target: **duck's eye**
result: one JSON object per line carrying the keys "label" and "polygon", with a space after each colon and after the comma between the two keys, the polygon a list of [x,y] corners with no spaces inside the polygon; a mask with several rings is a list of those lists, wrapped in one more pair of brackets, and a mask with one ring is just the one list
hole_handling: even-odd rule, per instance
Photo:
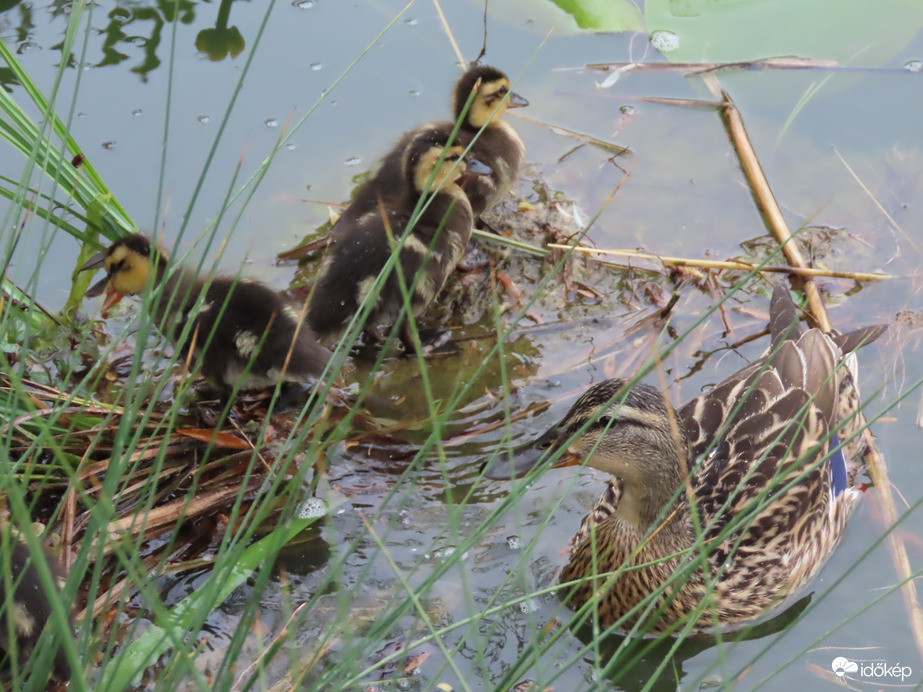
{"label": "duck's eye", "polygon": [[508,92],[508,88],[506,87],[502,87],[497,91],[497,95],[501,97],[501,98],[505,96]]}
{"label": "duck's eye", "polygon": [[536,445],[538,449],[542,450],[542,451],[550,449],[553,445],[553,440],[549,439],[543,439],[538,441],[537,445]]}

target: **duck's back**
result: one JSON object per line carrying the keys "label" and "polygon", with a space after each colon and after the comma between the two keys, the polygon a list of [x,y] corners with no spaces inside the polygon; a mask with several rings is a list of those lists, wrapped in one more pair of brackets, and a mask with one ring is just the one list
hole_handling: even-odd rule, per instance
{"label": "duck's back", "polygon": [[772,593],[772,583],[785,590],[795,589],[811,578],[836,546],[848,517],[862,495],[851,487],[866,450],[874,444],[860,409],[853,350],[882,334],[883,327],[864,328],[845,335],[828,336],[817,329],[804,330],[797,324],[797,312],[786,289],[776,289],[770,311],[772,344],[765,356],[682,407],[679,412],[696,466],[694,485],[697,508],[708,527],[701,538],[718,546],[710,556],[713,567],[724,565],[729,577],[721,588],[732,590],[748,579],[763,580],[759,593]]}

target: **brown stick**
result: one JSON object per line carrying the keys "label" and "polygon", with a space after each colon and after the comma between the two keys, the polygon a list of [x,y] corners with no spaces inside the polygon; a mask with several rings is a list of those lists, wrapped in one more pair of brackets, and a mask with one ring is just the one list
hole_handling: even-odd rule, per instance
{"label": "brown stick", "polygon": [[[727,93],[722,90],[723,106],[721,112],[743,171],[755,200],[769,227],[779,242],[789,264],[797,268],[806,268],[807,264],[793,239],[745,130],[741,115]],[[831,328],[824,304],[817,286],[811,278],[806,278],[804,285],[807,300],[819,328],[824,332],[829,332]]]}
{"label": "brown stick", "polygon": [[666,267],[692,267],[696,268],[752,271],[756,270],[768,272],[787,273],[809,277],[824,276],[822,277],[849,279],[857,281],[868,281],[890,279],[895,277],[883,273],[847,272],[806,267],[802,268],[787,266],[762,266],[739,260],[710,260],[665,256],[634,250],[604,249],[558,244],[547,244],[549,248],[568,250],[572,249],[576,252],[589,253],[644,259],[661,262]]}

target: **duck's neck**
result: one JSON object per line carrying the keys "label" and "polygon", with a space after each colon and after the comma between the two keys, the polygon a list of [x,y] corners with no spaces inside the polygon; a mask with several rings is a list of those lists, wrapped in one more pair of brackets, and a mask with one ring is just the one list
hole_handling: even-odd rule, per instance
{"label": "duck's neck", "polygon": [[156,284],[159,288],[151,298],[151,311],[156,325],[170,341],[175,341],[184,328],[185,322],[190,319],[190,310],[198,301],[204,281],[183,267],[169,267],[165,259],[161,258],[157,265],[156,274]]}
{"label": "duck's neck", "polygon": [[[638,460],[626,466],[626,470],[618,475],[618,484],[621,490],[621,497],[614,513],[616,517],[641,535],[648,535],[656,530],[665,531],[673,527],[679,527],[688,513],[688,506],[685,487],[689,456],[685,440],[675,441],[664,437],[664,444],[644,449],[641,453],[649,456],[649,460]],[[644,468],[644,473],[639,472],[638,468]]]}

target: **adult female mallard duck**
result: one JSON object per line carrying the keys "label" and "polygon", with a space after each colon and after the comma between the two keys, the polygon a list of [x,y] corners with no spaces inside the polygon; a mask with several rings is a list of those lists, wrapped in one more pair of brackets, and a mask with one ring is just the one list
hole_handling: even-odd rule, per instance
{"label": "adult female mallard duck", "polygon": [[[22,536],[14,530],[7,539],[0,541],[0,564],[9,571],[9,582],[12,586],[11,592],[6,589],[6,575],[0,575],[0,648],[6,653],[6,660],[0,667],[6,673],[13,664],[13,656],[22,676],[26,672],[24,668],[44,629],[49,628],[57,642],[63,637],[73,638],[73,631],[59,632],[51,624],[52,606],[38,572],[36,561]],[[54,657],[50,675],[60,680],[68,680],[71,675],[71,669],[65,654],[59,647]],[[59,589],[63,583],[64,574],[59,562],[46,552],[42,551],[45,560]]]}
{"label": "adult female mallard duck", "polygon": [[141,294],[149,283],[157,290],[150,302],[155,324],[180,352],[184,360],[191,354],[194,360],[201,363],[201,373],[227,396],[236,387],[242,390],[264,389],[280,382],[302,382],[322,374],[330,355],[302,319],[302,309],[263,284],[244,278],[220,277],[206,280],[181,267],[171,267],[163,250],[153,247],[149,238],[140,234],[131,234],[120,239],[85,263],[79,271],[105,268],[106,276],[86,292],[89,298],[105,293],[104,311],[119,301],[122,296]]}
{"label": "adult female mallard duck", "polygon": [[842,335],[827,335],[816,329],[802,330],[788,290],[776,288],[770,306],[771,346],[767,354],[675,411],[660,390],[642,383],[629,388],[623,379],[610,380],[592,386],[554,428],[512,458],[492,461],[485,473],[493,479],[524,475],[543,458],[559,457],[553,467],[585,462],[611,475],[606,488],[576,534],[571,558],[561,574],[562,582],[576,581],[571,602],[579,606],[596,597],[600,623],[658,633],[689,627],[691,632],[738,626],[760,617],[811,580],[833,551],[862,492],[852,485],[865,451],[875,445],[861,412],[854,349],[877,338],[885,329],[873,326]]}
{"label": "adult female mallard duck", "polygon": [[529,101],[511,90],[509,78],[500,70],[486,65],[474,65],[457,80],[453,96],[453,113],[455,121],[428,123],[405,133],[383,160],[371,178],[362,185],[342,218],[351,223],[369,211],[377,208],[379,198],[385,200],[404,195],[403,157],[411,141],[422,132],[436,130],[448,138],[455,127],[455,122],[461,120],[461,124],[453,144],[466,148],[474,141],[467,153],[490,168],[491,173],[468,183],[465,188],[475,219],[508,192],[518,176],[523,162],[525,147],[515,130],[501,118],[507,109],[527,106]]}
{"label": "adult female mallard duck", "polygon": [[[461,185],[471,177],[488,174],[490,170],[474,158],[464,158],[462,146],[447,147],[447,137],[439,128],[420,130],[405,149],[402,166],[406,190],[402,196],[391,200],[353,220],[341,218],[332,231],[332,239],[314,285],[308,309],[309,324],[319,335],[338,335],[355,315],[402,238],[398,261],[385,280],[365,323],[365,333],[376,342],[387,336],[385,329],[400,321],[404,304],[402,282],[409,288],[413,313],[418,316],[435,298],[463,256],[472,228],[473,217],[470,203]],[[401,339],[407,349],[415,347],[405,318],[401,327]],[[425,204],[420,215],[411,226],[414,212],[420,202]]]}

